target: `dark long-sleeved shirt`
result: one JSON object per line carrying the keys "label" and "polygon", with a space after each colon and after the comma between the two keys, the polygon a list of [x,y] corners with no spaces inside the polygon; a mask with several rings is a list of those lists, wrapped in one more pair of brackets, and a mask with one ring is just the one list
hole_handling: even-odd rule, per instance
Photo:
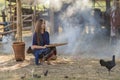
{"label": "dark long-sleeved shirt", "polygon": [[[41,33],[42,42],[40,39],[40,46],[49,45],[50,44],[49,35],[49,34],[46,30],[42,35]],[[33,40],[32,45],[39,45],[37,41],[37,34],[35,32],[33,35]]]}

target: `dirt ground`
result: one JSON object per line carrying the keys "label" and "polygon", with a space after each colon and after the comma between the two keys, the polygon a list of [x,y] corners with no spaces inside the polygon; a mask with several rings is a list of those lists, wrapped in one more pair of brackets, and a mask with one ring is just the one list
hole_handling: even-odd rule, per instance
{"label": "dirt ground", "polygon": [[[111,60],[111,56],[113,53],[113,49],[112,49],[104,45],[108,44],[108,41],[103,39],[103,42],[101,39],[99,42],[95,42],[98,43],[95,45],[99,45],[97,49],[96,48],[95,50],[96,46],[92,50],[91,52],[89,51],[81,53],[78,53],[80,54],[76,56],[70,55],[72,56],[68,55],[59,53],[58,56],[57,60],[53,61],[51,61],[52,63],[52,65],[47,65],[46,62],[42,65],[36,66],[34,63],[34,56],[31,54],[26,54],[25,59],[23,62],[16,62],[13,52],[8,49],[11,49],[11,43],[10,46],[6,45],[7,44],[0,46],[0,51],[6,51],[11,53],[6,54],[8,53],[1,54],[4,52],[0,52],[0,80],[120,80],[120,59],[118,58],[116,58],[116,65],[112,70],[109,76],[108,71],[105,67],[101,67],[99,63],[99,58],[107,59]],[[26,45],[27,43],[26,49],[31,43],[32,38],[28,36],[28,31],[27,33],[26,31],[26,38],[23,40],[27,42]],[[45,77],[45,74],[48,70],[48,73]],[[32,35],[31,32],[29,35]]]}
{"label": "dirt ground", "polygon": [[[34,59],[33,55],[29,54],[30,55],[26,54],[26,58],[25,61],[21,62],[16,62],[14,58],[14,54],[1,54],[0,57],[0,80],[120,80],[120,60],[116,60],[116,64],[117,64],[112,70],[109,76],[107,69],[105,67],[101,67],[99,63],[99,59],[87,58],[81,58],[81,56],[76,56],[58,55],[58,56],[57,60],[53,61],[51,61],[52,63],[52,65],[48,65],[45,63],[42,65],[36,66],[34,63]],[[48,72],[47,76],[44,75],[47,70]]]}

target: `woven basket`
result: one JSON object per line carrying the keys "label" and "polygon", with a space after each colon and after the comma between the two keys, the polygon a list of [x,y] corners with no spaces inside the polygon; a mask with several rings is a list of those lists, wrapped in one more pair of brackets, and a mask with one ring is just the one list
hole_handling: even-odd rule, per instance
{"label": "woven basket", "polygon": [[14,51],[16,61],[21,61],[25,60],[25,43],[23,42],[14,42],[12,46]]}

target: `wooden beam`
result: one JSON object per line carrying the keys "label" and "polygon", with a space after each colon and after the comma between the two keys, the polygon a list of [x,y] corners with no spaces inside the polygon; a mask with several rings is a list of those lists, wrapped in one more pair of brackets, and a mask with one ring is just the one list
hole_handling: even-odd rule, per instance
{"label": "wooden beam", "polygon": [[2,28],[0,28],[0,30],[1,30],[8,27],[12,26],[14,23],[10,23],[12,24],[9,24],[6,26]]}
{"label": "wooden beam", "polygon": [[53,47],[66,45],[69,43],[54,43],[52,44],[46,45],[46,47]]}
{"label": "wooden beam", "polygon": [[[13,30],[8,31],[4,32],[0,32],[0,35],[4,35],[9,34],[13,32],[14,32],[18,31],[15,29]],[[21,29],[26,31],[27,30],[31,30],[31,27],[26,27],[24,28]]]}
{"label": "wooden beam", "polygon": [[22,15],[22,18],[24,16],[23,21],[28,18],[32,17],[32,15],[26,15],[26,16]]}

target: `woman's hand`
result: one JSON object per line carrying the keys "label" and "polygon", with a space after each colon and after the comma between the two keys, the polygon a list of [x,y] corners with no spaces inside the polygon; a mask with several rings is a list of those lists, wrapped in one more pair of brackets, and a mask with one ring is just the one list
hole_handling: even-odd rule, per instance
{"label": "woman's hand", "polygon": [[36,46],[34,45],[32,46],[31,47],[32,50],[36,49]]}
{"label": "woman's hand", "polygon": [[40,47],[45,48],[46,48],[46,45]]}
{"label": "woman's hand", "polygon": [[47,48],[47,45],[44,45],[45,48]]}

